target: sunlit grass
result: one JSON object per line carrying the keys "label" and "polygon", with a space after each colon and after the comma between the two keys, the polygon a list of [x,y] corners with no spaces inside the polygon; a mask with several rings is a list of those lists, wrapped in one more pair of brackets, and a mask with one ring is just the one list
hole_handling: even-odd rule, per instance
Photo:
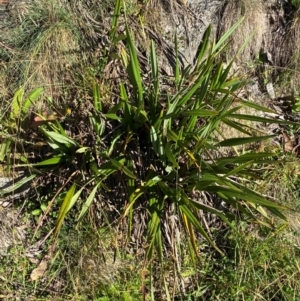
{"label": "sunlit grass", "polygon": [[[36,300],[140,300],[217,300],[298,300],[299,259],[296,222],[288,228],[289,223],[293,218],[287,208],[297,209],[298,158],[288,158],[267,143],[273,138],[253,127],[253,123],[282,123],[254,115],[254,110],[265,111],[270,110],[235,97],[247,82],[242,79],[230,77],[231,64],[224,66],[221,56],[227,49],[228,39],[242,22],[235,23],[215,44],[211,38],[211,26],[205,32],[195,65],[182,70],[178,56],[178,40],[174,41],[175,66],[174,77],[167,80],[161,73],[155,43],[149,43],[149,63],[146,67],[140,63],[139,43],[130,25],[124,21],[139,10],[131,1],[126,1],[126,10],[122,1],[103,1],[100,15],[98,1],[91,1],[90,6],[75,6],[54,0],[35,3],[23,17],[11,37],[10,42],[16,54],[7,60],[0,87],[6,87],[0,95],[9,105],[2,112],[1,161],[9,168],[30,170],[27,180],[37,189],[36,199],[24,205],[34,223],[37,236],[53,234],[43,245],[42,254],[32,260],[22,255],[26,247],[13,248],[0,266],[0,277],[5,282],[5,295]],[[43,260],[47,260],[47,270],[35,280],[31,280],[31,274]],[[70,111],[62,116],[44,114],[46,109],[50,112]],[[99,28],[104,12],[113,16]],[[24,156],[11,161],[11,154],[17,151]],[[21,186],[27,181],[21,180],[14,185]]]}

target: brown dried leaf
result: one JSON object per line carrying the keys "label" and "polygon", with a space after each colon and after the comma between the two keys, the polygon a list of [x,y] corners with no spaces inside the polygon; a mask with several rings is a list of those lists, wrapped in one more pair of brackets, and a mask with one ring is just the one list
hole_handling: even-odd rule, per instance
{"label": "brown dried leaf", "polygon": [[294,148],[293,142],[291,141],[290,141],[286,143],[285,142],[284,149],[286,152],[292,152]]}
{"label": "brown dried leaf", "polygon": [[293,137],[291,138],[287,133],[283,131],[284,144],[284,151],[288,152],[292,152],[294,148],[294,141]]}
{"label": "brown dried leaf", "polygon": [[47,262],[46,260],[42,260],[37,268],[35,268],[32,272],[30,276],[31,281],[35,281],[39,279],[41,277],[42,277],[45,272],[47,268]]}
{"label": "brown dried leaf", "polygon": [[298,157],[300,154],[300,144],[296,145],[293,149],[293,153],[297,155]]}

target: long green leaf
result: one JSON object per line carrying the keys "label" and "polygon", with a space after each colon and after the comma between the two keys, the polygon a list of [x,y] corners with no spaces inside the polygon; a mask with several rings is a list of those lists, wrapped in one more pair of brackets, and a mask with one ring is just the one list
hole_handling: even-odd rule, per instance
{"label": "long green leaf", "polygon": [[182,95],[184,96],[180,96],[180,94],[178,94],[174,97],[172,102],[168,109],[164,119],[163,126],[163,132],[164,136],[165,136],[170,123],[171,123],[171,116],[175,113],[180,112],[180,111],[182,107],[194,94],[203,82],[204,78],[203,76],[199,76],[197,80],[193,86],[186,90],[185,89],[185,94]]}
{"label": "long green leaf", "polygon": [[230,93],[232,93],[236,91],[241,89],[247,82],[247,81],[239,79],[240,78],[233,78],[235,79],[231,79],[223,83],[222,85],[223,86],[218,89],[220,93],[223,89],[224,93],[226,91],[230,91]]}
{"label": "long green leaf", "polygon": [[136,103],[136,107],[144,109],[143,94],[143,90],[141,74],[136,49],[134,44],[127,24],[126,25],[126,33],[128,42],[130,61],[128,67],[129,68],[128,73],[129,71],[129,78],[134,87],[137,89],[138,95],[138,100]]}
{"label": "long green leaf", "polygon": [[13,98],[11,106],[11,110],[10,117],[11,121],[16,122],[16,118],[20,117],[22,101],[23,101],[24,91],[24,90],[22,87],[16,91]]}
{"label": "long green leaf", "polygon": [[173,167],[178,167],[178,163],[176,159],[176,154],[174,155],[172,151],[171,145],[170,143],[166,143],[165,148],[165,153],[169,161],[172,163]]}
{"label": "long green leaf", "polygon": [[115,4],[114,13],[112,21],[111,29],[109,34],[110,38],[110,39],[113,43],[115,42],[115,38],[118,22],[120,16],[121,6],[122,1],[120,0],[116,0]]}
{"label": "long green leaf", "polygon": [[108,113],[104,115],[107,119],[115,120],[120,121],[123,120],[115,114],[113,113]]}
{"label": "long green leaf", "polygon": [[165,162],[165,150],[164,152],[165,147],[164,147],[162,139],[164,139],[159,135],[158,135],[154,127],[152,126],[151,125],[150,132],[150,139],[152,143],[153,148],[156,153],[163,161],[164,164]]}
{"label": "long green leaf", "polygon": [[228,39],[241,23],[243,22],[244,18],[244,17],[237,22],[222,36],[217,43],[212,49],[212,51],[213,53],[217,51]]}
{"label": "long green leaf", "polygon": [[126,89],[123,82],[122,84],[121,82],[120,87],[120,95],[122,100],[126,102],[130,101],[129,100],[128,95]]}
{"label": "long green leaf", "polygon": [[205,31],[202,38],[202,43],[201,41],[200,47],[199,47],[197,52],[198,52],[196,65],[196,69],[198,70],[201,62],[204,56],[207,52],[209,43],[210,34],[211,34],[212,27],[210,24]]}
{"label": "long green leaf", "polygon": [[0,195],[8,194],[15,191],[16,190],[20,188],[25,184],[33,180],[36,176],[35,174],[32,175],[23,177],[22,179],[18,181],[8,188],[2,189],[0,189]]}
{"label": "long green leaf", "polygon": [[218,116],[220,112],[212,110],[199,109],[195,109],[193,110],[187,111],[183,111],[182,114],[184,115],[191,116],[208,117]]}
{"label": "long green leaf", "polygon": [[79,146],[77,142],[74,140],[70,138],[59,133],[54,132],[52,131],[48,131],[42,128],[39,129],[49,138],[53,140],[53,141],[67,146],[69,144],[75,146]]}
{"label": "long green leaf", "polygon": [[117,147],[119,142],[120,142],[120,139],[122,135],[121,133],[119,134],[115,137],[111,143],[111,144],[107,151],[106,155],[109,157],[111,156],[114,150],[116,150]]}
{"label": "long green leaf", "polygon": [[240,132],[250,136],[251,135],[251,131],[248,131],[244,128],[248,128],[250,127],[246,127],[244,124],[236,122],[237,121],[233,121],[226,118],[224,118],[223,117],[222,122],[230,127],[234,128],[235,129]]}
{"label": "long green leaf", "polygon": [[110,162],[120,171],[124,172],[126,175],[134,179],[136,179],[136,176],[125,166],[124,165],[124,161],[123,159],[119,161],[116,160],[112,158],[109,158]]}
{"label": "long green leaf", "polygon": [[157,107],[158,100],[159,94],[159,73],[158,64],[155,47],[155,46],[152,40],[151,43],[151,50],[150,54],[151,66],[152,84],[154,89],[153,90],[154,95],[151,95],[150,102],[150,112],[151,118],[153,121]]}
{"label": "long green leaf", "polygon": [[[236,83],[231,84],[233,85],[228,85],[228,81],[226,82],[224,81],[226,81],[231,70],[232,70],[233,60],[232,60],[225,69],[220,76],[219,81],[219,86],[218,84],[217,88],[222,88],[236,86]],[[231,89],[231,93],[232,92],[234,89]],[[238,78],[239,82],[241,82],[240,78],[239,80]]]}
{"label": "long green leaf", "polygon": [[6,156],[9,155],[11,148],[11,146],[12,140],[8,138],[7,139],[3,139],[2,143],[0,145],[0,162],[3,162]]}
{"label": "long green leaf", "polygon": [[161,178],[158,176],[154,176],[154,177],[149,179],[143,186],[141,186],[138,188],[130,195],[129,200],[129,204],[125,210],[123,214],[123,216],[127,216],[130,211],[132,208],[136,200],[140,197],[146,192],[148,191],[150,187],[155,186],[156,184],[161,182]]}
{"label": "long green leaf", "polygon": [[237,167],[232,169],[227,173],[223,176],[223,178],[227,178],[232,175],[238,174],[240,171],[244,172],[246,168],[247,167],[255,162],[256,161],[252,160],[240,165]]}
{"label": "long green leaf", "polygon": [[255,204],[263,206],[267,208],[275,208],[285,210],[287,209],[287,207],[274,203],[276,202],[269,201],[265,198],[254,192],[250,190],[247,191],[247,193],[242,192],[238,192],[232,189],[218,186],[207,186],[206,189],[207,191],[214,192],[218,194],[221,193],[225,195],[236,199],[237,200],[241,199]]}
{"label": "long green leaf", "polygon": [[250,203],[257,204],[256,200],[259,199],[265,200],[270,203],[274,205],[272,206],[266,206],[262,204],[258,204],[265,207],[269,210],[274,214],[281,218],[281,219],[286,220],[286,218],[284,214],[280,211],[291,210],[291,208],[288,208],[288,207],[277,203],[273,201],[269,201],[263,196],[252,190],[240,183],[235,183],[237,182],[233,183],[238,187],[241,187],[246,195],[251,196],[252,194],[252,198],[249,201]]}
{"label": "long green leaf", "polygon": [[158,251],[157,252],[160,262],[162,259],[162,244],[160,226],[160,220],[161,212],[164,206],[164,201],[157,198],[155,189],[151,189],[150,193],[151,197],[150,197],[148,209],[150,214],[150,216],[148,224],[148,239],[149,245],[147,249],[147,254],[148,260],[152,260],[154,248]]}
{"label": "long green leaf", "polygon": [[276,135],[270,135],[268,136],[262,136],[252,137],[236,138],[232,138],[221,141],[218,145],[223,147],[228,146],[232,146],[248,144],[250,143],[262,141],[276,137]]}
{"label": "long green leaf", "polygon": [[199,209],[200,209],[206,212],[211,212],[211,213],[216,215],[217,216],[224,222],[233,230],[236,230],[232,224],[223,212],[216,209],[212,207],[208,206],[204,204],[199,203],[193,200],[190,200],[191,204],[192,204]]}
{"label": "long green leaf", "polygon": [[220,254],[224,254],[223,253],[214,243],[203,228],[198,219],[192,212],[186,204],[179,204],[179,208],[181,212],[185,215],[189,223],[191,223],[199,232]]}
{"label": "long green leaf", "polygon": [[232,114],[226,117],[228,117],[243,120],[247,120],[255,122],[260,122],[280,124],[293,125],[298,125],[298,123],[294,122],[287,121],[275,119],[262,117],[252,115],[240,114]]}
{"label": "long green leaf", "polygon": [[93,86],[93,93],[94,107],[96,110],[101,112],[102,110],[102,106],[100,93],[100,89],[98,84],[94,83]]}
{"label": "long green leaf", "polygon": [[78,217],[77,221],[81,221],[83,217],[84,216],[94,200],[96,193],[98,189],[101,184],[101,182],[99,182],[93,189],[92,191],[88,197],[85,203],[84,203],[80,213]]}
{"label": "long green leaf", "polygon": [[260,152],[262,153],[249,153],[243,154],[239,156],[231,157],[227,157],[216,159],[215,158],[215,162],[219,165],[223,165],[233,163],[244,163],[253,160],[257,161],[255,162],[257,163],[262,162],[260,163],[264,162],[264,160],[271,158],[278,156],[277,155],[273,153],[269,153],[265,152],[266,153]]}
{"label": "long green leaf", "polygon": [[276,111],[273,110],[264,106],[262,106],[256,103],[250,102],[245,100],[241,100],[240,103],[248,107],[256,109],[258,111],[260,111],[270,113],[276,114]]}
{"label": "long green leaf", "polygon": [[222,82],[224,81],[220,80],[223,72],[223,62],[221,61],[216,64],[214,72],[211,76],[211,82],[210,89],[212,90],[217,89],[224,83]]}
{"label": "long green leaf", "polygon": [[62,156],[57,156],[47,159],[35,164],[30,165],[32,166],[43,166],[56,165],[64,161],[66,159]]}
{"label": "long green leaf", "polygon": [[76,189],[76,184],[74,183],[70,188],[67,193],[61,206],[56,223],[54,231],[54,238],[56,238],[61,228],[62,224],[64,220],[73,197]]}
{"label": "long green leaf", "polygon": [[66,208],[66,212],[69,212],[70,210],[75,204],[79,198],[82,192],[85,187],[84,185],[83,187],[80,187],[82,188],[75,193],[77,194],[74,194],[70,202],[69,202],[67,207]]}
{"label": "long green leaf", "polygon": [[[44,92],[44,88],[40,87],[35,89],[27,96],[27,97],[22,105],[22,111],[23,115],[27,114],[29,108],[33,103],[34,105],[35,100],[39,97],[40,97],[43,92]],[[24,117],[26,116],[21,116]]]}

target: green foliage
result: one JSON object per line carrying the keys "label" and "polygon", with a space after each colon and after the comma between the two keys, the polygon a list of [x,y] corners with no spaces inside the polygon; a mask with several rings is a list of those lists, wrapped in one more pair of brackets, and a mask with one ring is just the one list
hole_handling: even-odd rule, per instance
{"label": "green foliage", "polygon": [[[109,300],[137,300],[141,298],[141,289],[144,285],[149,288],[149,278],[143,283],[142,273],[145,272],[141,262],[137,256],[120,255],[122,250],[114,251],[110,244],[114,239],[113,233],[104,229],[100,229],[98,234],[87,228],[82,228],[78,231],[65,228],[61,232],[60,245],[65,251],[58,250],[55,254],[55,258],[48,262],[49,267],[43,277],[34,283],[27,280],[33,270],[38,264],[30,262],[30,259],[23,256],[26,251],[23,246],[16,246],[11,248],[8,256],[1,257],[0,274],[2,279],[1,290],[2,295],[29,298],[33,300],[85,300],[89,298],[102,301]],[[223,247],[226,257],[221,257],[212,252],[201,252],[201,260],[197,262],[196,267],[192,262],[186,246],[187,241],[182,240],[179,249],[181,253],[180,271],[175,275],[185,283],[185,294],[182,296],[173,291],[176,300],[252,300],[256,295],[258,300],[291,300],[296,301],[300,298],[299,273],[299,246],[289,241],[284,231],[275,232],[256,227],[251,229],[244,223],[239,223],[234,231],[222,232],[222,239]],[[175,282],[172,278],[172,271],[165,269],[169,276],[166,284],[170,291]],[[57,282],[65,282],[59,297],[53,288]],[[155,291],[155,300],[167,300],[165,292]],[[161,280],[157,275],[153,275],[156,279],[156,290]],[[150,293],[147,289],[145,299],[150,300]],[[23,291],[15,290],[17,284]],[[208,246],[198,245],[203,250]]]}
{"label": "green foliage", "polygon": [[199,271],[199,276],[198,288],[192,295],[193,297],[208,300],[253,300],[254,297],[258,300],[298,300],[300,296],[299,277],[299,252],[298,248],[289,242],[285,237],[283,233],[263,233],[252,231],[248,232],[245,225],[240,225],[237,231],[228,233],[225,237],[227,244],[226,258],[214,258],[209,256],[203,262]]}
{"label": "green foliage", "polygon": [[[25,97],[24,96],[24,89],[21,87],[15,94],[12,100],[8,116],[2,123],[0,149],[0,163],[4,166],[3,175],[10,177],[17,161],[26,162],[26,156],[23,156],[23,145],[26,143],[30,144],[30,142],[25,142],[24,135],[28,130],[29,123],[28,114],[29,109],[33,107],[43,92],[43,88],[38,88],[34,90]],[[12,193],[35,178],[36,174],[30,174],[32,175],[25,176],[20,180],[15,182],[12,186],[5,189],[0,189],[0,196]],[[19,156],[16,156],[18,152]]]}
{"label": "green foliage", "polygon": [[[255,149],[240,153],[240,148],[263,142],[274,136],[256,132],[254,122],[294,124],[238,112],[242,107],[273,113],[272,110],[235,97],[246,82],[242,79],[229,77],[232,61],[224,68],[221,56],[229,44],[229,39],[242,20],[233,26],[217,43],[211,40],[211,26],[207,28],[194,66],[181,66],[176,35],[174,52],[175,62],[173,78],[166,78],[161,74],[155,44],[151,41],[147,68],[140,63],[140,55],[130,27],[125,21],[125,32],[120,33],[118,26],[122,13],[126,11],[124,1],[116,0],[110,30],[104,30],[104,38],[108,34],[110,42],[93,58],[84,55],[93,52],[93,47],[99,48],[99,32],[93,31],[101,20],[97,9],[90,14],[72,15],[76,9],[71,2],[61,7],[60,0],[45,1],[32,15],[25,15],[15,44],[28,52],[28,56],[15,59],[16,82],[36,81],[48,74],[51,81],[45,87],[63,87],[53,93],[57,98],[86,96],[81,101],[87,108],[82,116],[77,112],[65,122],[58,119],[49,120],[35,112],[42,122],[34,131],[47,146],[33,160],[24,156],[12,164],[10,160],[12,151],[20,148],[22,152],[34,145],[33,141],[26,141],[20,133],[28,131],[28,114],[43,92],[42,88],[34,89],[26,98],[24,88],[18,89],[13,98],[6,120],[2,121],[0,159],[9,169],[28,168],[32,174],[15,183],[11,188],[0,191],[0,196],[13,192],[33,179],[45,177],[47,184],[50,176],[59,178],[50,195],[42,196],[27,206],[40,228],[42,218],[48,217],[48,231],[54,226],[53,238],[58,240],[59,251],[55,252],[45,283],[54,279],[59,283],[67,278],[65,299],[85,300],[87,296],[96,300],[138,300],[142,293],[148,298],[164,293],[162,298],[168,300],[180,290],[169,286],[180,277],[190,276],[195,284],[190,297],[210,300],[252,300],[254,295],[276,300],[291,300],[298,295],[298,256],[295,248],[281,236],[273,232],[277,228],[273,220],[285,219],[284,211],[290,204],[266,197],[259,187],[267,175],[260,172],[265,166],[277,168],[269,185],[274,185],[275,176],[296,190],[298,182],[297,167],[292,178],[289,173],[280,178],[282,163],[274,151],[259,152]],[[16,283],[35,292],[31,285],[25,285],[33,266],[18,253],[15,257],[7,257],[0,269],[0,273],[12,275],[6,286],[15,289]],[[86,223],[89,212],[101,220],[95,224],[114,225],[119,235],[92,240],[91,228],[88,233],[75,232],[76,239],[69,237],[75,222]],[[115,64],[122,73],[120,86],[105,87],[105,69]],[[246,226],[241,229],[238,220],[244,225],[259,224],[272,230],[261,239],[246,233]],[[217,225],[207,225],[206,218],[213,216],[229,230],[224,244],[218,241]],[[125,257],[126,251],[146,250],[146,258]],[[236,136],[232,137],[221,131],[223,125],[235,130]],[[102,2],[101,11],[112,6],[112,0]],[[128,11],[136,11],[135,5],[127,1]],[[182,254],[187,257],[188,266],[181,264]],[[24,266],[22,277],[18,276],[18,265]],[[82,121],[87,127],[78,129],[78,121]],[[87,5],[94,7],[99,3],[94,0]],[[87,4],[82,3],[78,10],[85,10]],[[216,255],[212,248],[227,257]],[[88,139],[81,139],[82,134],[88,135]],[[179,233],[187,238],[180,241]],[[78,238],[87,240],[81,245]],[[75,87],[76,93],[67,93]],[[297,99],[294,109],[299,109]],[[170,268],[175,275],[169,276]],[[161,269],[158,277],[156,267]],[[227,152],[230,147],[236,151]],[[45,67],[45,62],[53,62]],[[67,69],[62,72],[61,65]],[[172,253],[172,260],[167,258]]]}
{"label": "green foliage", "polygon": [[[243,178],[248,180],[257,176],[246,168],[252,165],[254,160],[262,164],[269,161],[275,155],[271,153],[256,153],[227,158],[216,158],[213,162],[205,156],[218,147],[225,146],[241,145],[248,142],[267,140],[270,136],[228,139],[219,142],[213,139],[220,123],[225,123],[242,132],[246,131],[241,123],[233,122],[234,119],[264,122],[275,122],[277,121],[255,116],[235,114],[240,107],[232,107],[234,92],[242,87],[244,82],[237,79],[227,79],[231,64],[224,70],[218,56],[226,46],[227,39],[239,24],[238,22],[215,44],[210,45],[209,40],[211,28],[209,27],[204,35],[203,42],[195,68],[188,68],[181,72],[177,61],[175,75],[176,93],[171,95],[161,89],[155,48],[152,42],[150,58],[151,70],[149,81],[143,81],[134,44],[127,27],[128,53],[128,58],[123,56],[123,62],[128,72],[129,80],[133,88],[132,92],[122,85],[120,90],[121,102],[112,107],[105,116],[110,119],[112,112],[116,112],[122,108],[124,113],[120,116],[113,116],[113,120],[118,119],[123,128],[124,135],[130,138],[120,155],[124,158],[124,166],[132,168],[131,173],[135,172],[130,162],[132,158],[126,148],[136,149],[144,143],[148,156],[159,160],[159,164],[148,169],[145,173],[140,186],[135,178],[128,179],[129,203],[123,215],[129,217],[129,226],[133,215],[134,206],[138,199],[147,195],[149,212],[148,231],[149,246],[148,251],[148,259],[152,258],[155,249],[159,257],[162,257],[161,217],[167,201],[173,204],[180,216],[196,253],[194,229],[198,231],[216,248],[211,239],[199,221],[198,210],[204,210],[216,215],[231,227],[230,215],[226,214],[193,199],[189,193],[194,189],[203,192],[215,193],[227,203],[240,210],[251,219],[257,219],[252,210],[262,214],[268,219],[261,206],[265,207],[275,214],[283,218],[281,211],[283,207],[266,199],[243,185]],[[246,201],[251,208],[251,212],[241,205],[241,200]],[[143,133],[143,141],[138,141],[140,133]],[[245,102],[240,105],[253,106],[249,103]],[[238,177],[240,181],[234,181],[232,177]],[[137,189],[132,190],[132,186]]]}
{"label": "green foliage", "polygon": [[[208,204],[203,202],[205,194],[215,194],[229,206],[238,210],[244,219],[273,227],[273,218],[267,214],[265,209],[283,219],[282,211],[285,207],[267,199],[244,185],[252,179],[257,179],[258,175],[252,167],[254,162],[258,164],[273,163],[272,159],[276,154],[268,152],[254,152],[224,158],[219,150],[225,146],[236,146],[269,139],[273,136],[252,136],[248,128],[243,125],[242,121],[278,123],[279,121],[252,115],[236,114],[242,106],[268,111],[270,110],[245,101],[240,101],[239,106],[233,106],[235,92],[246,83],[236,78],[228,79],[231,63],[224,69],[219,56],[226,47],[228,39],[240,22],[236,23],[216,44],[209,42],[211,27],[206,30],[195,66],[181,70],[177,59],[174,78],[174,87],[167,91],[163,88],[156,55],[155,47],[152,41],[150,53],[150,63],[151,71],[148,79],[143,78],[136,49],[128,27],[126,25],[127,52],[122,49],[122,62],[127,72],[129,82],[120,84],[120,95],[117,102],[104,112],[99,87],[95,84],[93,88],[93,101],[94,109],[89,114],[91,128],[96,136],[96,148],[79,144],[75,139],[70,137],[58,120],[48,123],[38,128],[52,149],[52,156],[38,163],[26,164],[32,168],[53,170],[72,165],[72,174],[65,175],[72,184],[68,189],[58,216],[55,232],[55,237],[59,231],[67,213],[81,198],[82,193],[88,191],[88,195],[83,204],[78,220],[82,219],[97,195],[114,190],[109,186],[119,178],[118,183],[123,183],[125,191],[122,219],[127,218],[128,226],[128,239],[133,233],[135,208],[140,203],[147,207],[148,217],[142,222],[147,223],[147,259],[151,260],[155,253],[162,262],[164,245],[162,226],[164,222],[164,212],[168,206],[171,213],[179,216],[181,223],[190,239],[190,246],[197,256],[196,233],[200,233],[215,249],[222,253],[204,227],[200,215],[200,211],[215,215],[231,228],[234,213],[218,210],[212,201]],[[220,141],[216,138],[221,123],[250,136],[243,138],[231,138]],[[107,132],[106,124],[112,124],[115,130]],[[198,191],[200,199],[195,198],[192,191]],[[102,158],[100,166],[98,158]]]}
{"label": "green foliage", "polygon": [[297,8],[299,8],[300,6],[300,1],[298,0],[291,0],[291,4],[293,5]]}
{"label": "green foliage", "polygon": [[[108,58],[107,49],[110,45],[108,36],[105,35],[110,29],[110,25],[117,26],[117,24],[104,21],[115,4],[114,0],[104,0],[99,4],[99,0],[83,1],[78,5],[74,2],[67,2],[60,0],[43,0],[35,3],[31,2],[26,3],[26,9],[19,16],[19,6],[11,11],[12,15],[8,18],[1,35],[3,44],[10,46],[0,48],[0,60],[5,62],[1,71],[1,88],[5,87],[1,94],[6,101],[19,86],[23,86],[27,90],[31,90],[38,86],[44,86],[47,92],[57,104],[58,97],[70,96],[72,91],[79,91],[79,84],[82,90],[90,85],[96,77],[103,74],[103,67]],[[73,101],[75,97],[71,97],[65,101]],[[98,45],[100,37],[101,43]]]}
{"label": "green foliage", "polygon": [[24,97],[24,89],[21,87],[15,94],[11,103],[9,116],[6,121],[4,125],[5,125],[5,129],[1,132],[2,140],[0,147],[0,162],[4,162],[4,159],[9,160],[11,150],[11,146],[13,142],[18,142],[13,137],[17,135],[19,131],[27,131],[28,124],[27,120],[28,116],[28,111],[30,107],[35,105],[35,103],[40,96],[43,92],[43,88],[39,88],[35,89],[26,97]]}

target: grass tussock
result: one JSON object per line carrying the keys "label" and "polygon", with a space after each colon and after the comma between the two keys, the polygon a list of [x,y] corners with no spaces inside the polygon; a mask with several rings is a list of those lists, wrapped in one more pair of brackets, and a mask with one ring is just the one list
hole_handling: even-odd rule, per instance
{"label": "grass tussock", "polygon": [[104,19],[111,9],[112,2],[107,1],[101,2],[101,14],[99,14],[99,4],[96,0],[91,2],[82,1],[79,5],[59,0],[49,1],[32,1],[26,4],[26,10],[16,22],[11,18],[13,28],[4,41],[7,49],[2,50],[10,63],[3,62],[4,67],[1,85],[10,87],[2,96],[10,97],[13,91],[22,86],[29,90],[39,86],[45,87],[48,96],[58,103],[71,91],[76,95],[77,85],[85,85],[82,79],[88,80],[89,77],[95,77],[100,70],[95,61],[101,61],[101,57],[106,50],[107,42],[106,32],[109,28]]}
{"label": "grass tussock", "polygon": [[[228,53],[229,57],[231,57],[238,53],[243,44],[246,42],[247,46],[240,52],[236,59],[239,65],[246,64],[253,61],[254,58],[260,53],[264,38],[269,29],[265,16],[266,12],[264,6],[264,2],[260,0],[249,1],[247,0],[227,0],[224,5],[220,23],[219,34],[223,34],[225,32],[238,20],[242,17],[244,17],[244,21],[233,35],[230,42]],[[254,37],[249,40],[252,35]]]}
{"label": "grass tussock", "polygon": [[[241,17],[244,17],[244,21],[232,37],[228,49],[229,58],[238,53],[236,58],[239,66],[248,66],[241,72],[249,72],[260,77],[263,86],[269,82],[276,83],[276,95],[287,93],[298,95],[299,91],[299,11],[297,6],[289,4],[281,5],[277,3],[268,3],[264,1],[257,0],[253,1],[227,0],[223,7],[219,29],[219,34],[223,33],[237,20]],[[240,48],[246,41],[247,45],[243,50],[239,52]],[[250,66],[254,66],[254,70],[250,71]],[[237,69],[237,72],[241,71]]]}
{"label": "grass tussock", "polygon": [[291,13],[292,18],[290,26],[285,38],[284,45],[285,51],[282,60],[282,65],[286,68],[286,72],[284,72],[285,77],[282,83],[284,87],[289,87],[294,95],[298,95],[300,90],[300,83],[299,79],[300,69],[300,50],[299,46],[300,40],[300,11],[299,9],[296,11]]}

